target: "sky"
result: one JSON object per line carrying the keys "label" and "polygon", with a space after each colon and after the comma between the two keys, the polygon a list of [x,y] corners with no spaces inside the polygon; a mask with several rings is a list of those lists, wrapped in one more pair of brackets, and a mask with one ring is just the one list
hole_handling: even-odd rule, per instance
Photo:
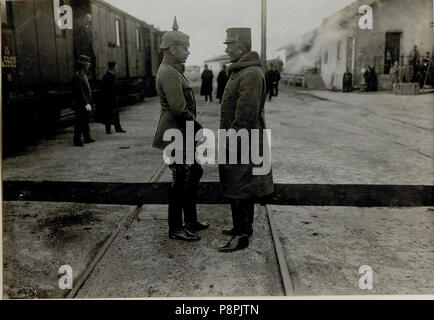
{"label": "sky", "polygon": [[[186,65],[203,65],[204,60],[224,54],[225,46],[223,42],[226,37],[226,29],[230,27],[252,27],[252,49],[260,54],[261,42],[261,0],[104,0],[107,2],[158,28],[163,31],[171,30],[174,15],[178,20],[179,30],[190,35],[190,55]],[[321,25],[323,19],[350,4],[356,0],[267,0],[267,60],[277,57],[277,49],[297,40],[305,33]]]}

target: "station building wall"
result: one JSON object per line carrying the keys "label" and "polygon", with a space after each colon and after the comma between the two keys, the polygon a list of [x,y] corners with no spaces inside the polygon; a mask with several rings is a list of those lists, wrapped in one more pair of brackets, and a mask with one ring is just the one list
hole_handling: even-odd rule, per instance
{"label": "station building wall", "polygon": [[342,89],[342,78],[347,66],[353,74],[353,80],[355,87],[364,84],[363,74],[368,65],[374,66],[378,76],[378,83],[379,89],[391,89],[391,82],[389,78],[387,65],[386,38],[393,34],[399,34],[399,59],[402,64],[404,57],[411,56],[413,48],[416,45],[421,56],[428,52],[432,52],[433,46],[434,28],[430,25],[433,21],[433,0],[380,0],[371,2],[373,10],[373,30],[363,30],[359,28],[358,23],[361,16],[358,12],[358,8],[364,1],[358,1],[335,15],[331,20],[339,22],[339,31],[336,23],[325,23],[319,29],[317,41],[321,43],[319,59],[320,73],[327,88]]}

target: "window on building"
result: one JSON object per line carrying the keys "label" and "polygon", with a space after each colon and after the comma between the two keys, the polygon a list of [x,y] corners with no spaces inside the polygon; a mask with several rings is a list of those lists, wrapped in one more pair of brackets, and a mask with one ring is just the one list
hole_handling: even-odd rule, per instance
{"label": "window on building", "polygon": [[338,40],[337,45],[337,55],[336,53],[337,60],[338,62],[341,58],[341,40]]}
{"label": "window on building", "polygon": [[140,34],[140,29],[138,28],[136,28],[136,43],[137,51],[141,51],[141,47]]}
{"label": "window on building", "polygon": [[116,39],[116,46],[119,47],[121,46],[121,42],[120,27],[120,21],[121,20],[117,19],[115,21],[115,29],[116,35],[115,33]]}
{"label": "window on building", "polygon": [[0,1],[1,11],[1,22],[2,28],[8,29],[12,29],[13,27],[13,21],[12,10],[11,1],[9,0],[2,0]]}

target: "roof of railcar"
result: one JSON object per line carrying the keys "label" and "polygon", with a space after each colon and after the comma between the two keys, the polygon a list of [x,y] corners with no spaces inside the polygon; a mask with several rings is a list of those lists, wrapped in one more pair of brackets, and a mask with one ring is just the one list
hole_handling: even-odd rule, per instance
{"label": "roof of railcar", "polygon": [[92,0],[89,2],[97,3],[107,7],[115,11],[136,21],[137,22],[144,24],[149,28],[156,30],[154,31],[163,32],[153,25],[149,24],[142,20],[110,4],[103,0]]}

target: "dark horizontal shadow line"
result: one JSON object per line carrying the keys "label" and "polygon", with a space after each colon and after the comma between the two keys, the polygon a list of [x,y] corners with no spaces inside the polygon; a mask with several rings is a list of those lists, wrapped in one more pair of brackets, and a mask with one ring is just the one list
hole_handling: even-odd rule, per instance
{"label": "dark horizontal shadow line", "polygon": [[[275,184],[275,192],[268,197],[254,200],[256,203],[265,204],[299,206],[343,206],[366,207],[410,207],[433,206],[433,186],[429,185],[368,185],[346,184]],[[168,194],[169,182],[147,183],[115,183],[93,182],[47,181],[3,181],[3,201],[33,201],[64,202],[129,205],[158,204],[168,204]],[[198,195],[198,204],[228,204],[230,200],[221,194],[219,182],[204,182],[200,184]]]}

